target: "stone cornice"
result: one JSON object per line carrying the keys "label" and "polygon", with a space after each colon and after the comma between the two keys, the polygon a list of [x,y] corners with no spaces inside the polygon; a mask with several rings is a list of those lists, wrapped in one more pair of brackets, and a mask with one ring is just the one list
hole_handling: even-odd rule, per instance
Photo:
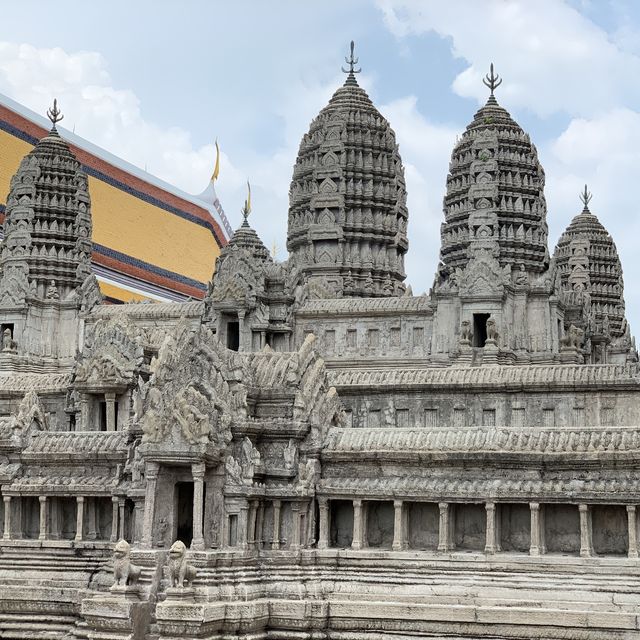
{"label": "stone cornice", "polygon": [[638,389],[640,385],[640,378],[635,368],[624,365],[532,365],[521,366],[448,367],[440,368],[403,369],[335,370],[329,372],[330,383],[342,391],[352,391],[374,387],[379,390],[385,388],[399,389],[438,388],[450,389],[454,387],[464,391],[488,389],[517,391],[521,389],[547,391],[551,390],[604,388],[627,389]]}

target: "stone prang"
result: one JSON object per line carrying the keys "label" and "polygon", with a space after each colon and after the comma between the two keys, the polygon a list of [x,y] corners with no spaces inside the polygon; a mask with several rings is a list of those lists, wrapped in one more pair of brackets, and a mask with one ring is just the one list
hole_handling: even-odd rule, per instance
{"label": "stone prang", "polygon": [[103,304],[89,268],[91,221],[86,176],[55,126],[26,157],[12,182],[0,260],[0,637],[104,640],[247,639],[415,640],[419,638],[591,640],[640,638],[640,590],[637,510],[640,500],[640,372],[635,345],[624,311],[622,271],[613,240],[589,209],[590,192],[582,193],[584,208],[563,234],[552,258],[548,255],[544,177],[533,143],[493,95],[501,80],[492,71],[485,81],[492,93],[455,146],[447,180],[440,260],[430,292],[415,296],[404,283],[407,211],[403,170],[393,132],[356,81],[357,63],[352,47],[346,81],[316,118],[301,143],[292,181],[287,261],[275,261],[249,222],[250,190],[242,210],[244,220],[220,255],[205,299],[185,303]]}

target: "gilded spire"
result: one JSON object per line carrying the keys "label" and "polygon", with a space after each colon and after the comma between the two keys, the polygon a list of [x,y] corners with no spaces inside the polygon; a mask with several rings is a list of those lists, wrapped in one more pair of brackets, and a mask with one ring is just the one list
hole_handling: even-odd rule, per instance
{"label": "gilded spire", "polygon": [[354,56],[354,50],[355,44],[353,39],[350,44],[350,58],[345,57],[345,62],[349,65],[349,69],[342,68],[343,73],[348,74],[346,83],[351,84],[356,83],[355,76],[354,74],[360,73],[362,68],[355,69],[355,66],[359,63],[359,58]]}
{"label": "gilded spire", "polygon": [[494,66],[492,62],[490,65],[490,73],[486,75],[483,79],[483,83],[490,89],[490,98],[494,98],[494,90],[502,83],[502,79],[496,74],[494,74]]}
{"label": "gilded spire", "polygon": [[247,221],[248,217],[251,212],[251,189],[249,181],[247,179],[247,184],[248,190],[247,197],[245,200],[244,205],[241,211],[244,219],[243,226],[249,226]]}
{"label": "gilded spire", "polygon": [[54,106],[47,111],[47,115],[50,120],[53,124],[52,131],[56,131],[56,123],[62,120],[64,117],[60,111],[57,106],[57,99],[54,99],[53,105]]}
{"label": "gilded spire", "polygon": [[220,152],[218,142],[216,138],[215,143],[216,153],[216,157],[214,169],[210,181],[215,182],[219,176],[220,164]]}
{"label": "gilded spire", "polygon": [[590,213],[588,206],[592,198],[592,194],[588,190],[587,186],[585,183],[584,190],[580,195],[580,199],[584,206],[583,213]]}

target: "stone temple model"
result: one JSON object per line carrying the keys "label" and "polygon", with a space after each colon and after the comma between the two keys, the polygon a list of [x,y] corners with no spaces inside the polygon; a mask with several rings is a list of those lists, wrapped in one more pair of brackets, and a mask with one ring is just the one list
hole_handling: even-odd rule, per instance
{"label": "stone temple model", "polygon": [[57,104],[49,113],[54,127],[24,159],[11,183],[0,263],[0,639],[95,640],[137,639],[353,640],[450,639],[627,640],[640,637],[640,569],[637,510],[640,499],[640,368],[624,309],[622,270],[614,242],[593,212],[587,187],[581,197],[583,206],[549,254],[543,172],[534,144],[493,95],[500,81],[492,69],[486,80],[491,93],[453,149],[447,178],[439,264],[430,293],[414,297],[404,281],[408,215],[403,167],[393,130],[358,84],[353,48],[345,82],[311,124],[300,145],[290,190],[288,261],[275,262],[250,224],[251,198],[245,202],[242,225],[221,253],[204,302],[104,305],[90,269],[91,231],[90,195],[79,162],[56,130]]}

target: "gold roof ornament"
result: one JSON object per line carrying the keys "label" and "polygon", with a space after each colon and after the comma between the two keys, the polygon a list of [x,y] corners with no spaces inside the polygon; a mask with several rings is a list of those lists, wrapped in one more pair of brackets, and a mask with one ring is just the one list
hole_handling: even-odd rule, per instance
{"label": "gold roof ornament", "polygon": [[251,189],[250,184],[248,179],[247,184],[248,191],[243,208],[242,209],[242,214],[244,218],[244,223],[247,224],[247,219],[251,211]]}
{"label": "gold roof ornament", "polygon": [[214,169],[211,178],[211,182],[215,182],[219,176],[220,166],[220,151],[217,139],[215,141],[216,155],[216,159]]}

